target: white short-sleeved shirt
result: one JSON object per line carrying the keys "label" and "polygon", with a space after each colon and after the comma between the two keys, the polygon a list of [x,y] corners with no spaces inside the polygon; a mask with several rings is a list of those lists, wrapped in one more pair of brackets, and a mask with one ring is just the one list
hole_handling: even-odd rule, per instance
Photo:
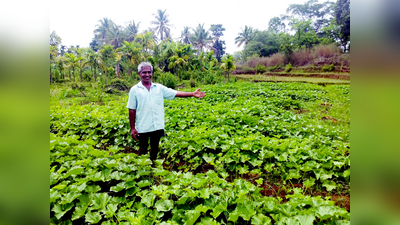
{"label": "white short-sleeved shirt", "polygon": [[150,91],[140,82],[130,89],[128,101],[127,108],[136,110],[136,125],[135,127],[138,133],[142,133],[151,132],[157,130],[164,129],[165,125],[164,103],[164,99],[169,99],[171,100],[175,98],[177,91],[157,83],[151,83]]}

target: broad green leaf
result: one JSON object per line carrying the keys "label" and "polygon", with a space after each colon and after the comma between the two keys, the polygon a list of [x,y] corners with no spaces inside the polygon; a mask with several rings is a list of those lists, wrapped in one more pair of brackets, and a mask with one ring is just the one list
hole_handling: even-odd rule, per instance
{"label": "broad green leaf", "polygon": [[125,189],[126,188],[126,184],[125,182],[121,182],[117,184],[117,185],[110,188],[110,191],[117,192],[119,192]]}
{"label": "broad green leaf", "polygon": [[148,180],[143,180],[138,183],[137,184],[138,187],[142,188],[143,187],[150,186],[152,183]]}
{"label": "broad green leaf", "polygon": [[55,216],[58,220],[59,219],[74,206],[74,203],[67,203],[69,204],[60,205],[58,204],[54,205],[54,206],[52,210],[55,214]]}
{"label": "broad green leaf", "polygon": [[86,212],[85,218],[85,222],[92,224],[98,223],[101,219],[102,218],[100,214],[100,212],[88,212],[87,214]]}
{"label": "broad green leaf", "polygon": [[50,203],[54,202],[61,197],[61,194],[57,191],[50,190]]}
{"label": "broad green leaf", "polygon": [[118,204],[109,204],[101,211],[105,214],[105,218],[111,218],[115,213],[118,208]]}
{"label": "broad green leaf", "polygon": [[167,170],[156,168],[154,170],[154,176],[164,176],[168,174],[170,172]]}
{"label": "broad green leaf", "polygon": [[213,162],[215,158],[216,157],[208,156],[204,155],[203,158],[207,163]]}
{"label": "broad green leaf", "polygon": [[106,167],[110,169],[118,166],[120,164],[114,159],[106,163]]}
{"label": "broad green leaf", "polygon": [[78,219],[84,216],[86,212],[87,206],[86,207],[84,206],[77,207],[79,206],[75,207],[75,209],[71,219],[74,220]]}
{"label": "broad green leaf", "polygon": [[134,187],[129,189],[128,189],[125,194],[125,197],[127,197],[131,196],[135,194],[139,191],[140,191],[140,188],[136,187]]}
{"label": "broad green leaf", "polygon": [[350,169],[347,170],[343,172],[343,177],[347,177],[350,176]]}
{"label": "broad green leaf", "polygon": [[203,205],[200,205],[196,206],[195,210],[199,211],[200,212],[206,213],[208,209],[211,209],[208,207]]}
{"label": "broad green leaf", "polygon": [[107,193],[100,193],[98,194],[94,194],[93,197],[92,201],[93,207],[92,205],[92,210],[98,209],[100,210],[104,209],[107,204],[111,198]]}
{"label": "broad green leaf", "polygon": [[150,192],[148,193],[144,196],[142,197],[141,202],[141,203],[145,204],[148,208],[149,206],[149,208],[153,206],[155,198],[156,198],[156,194],[155,196],[154,194]]}
{"label": "broad green leaf", "polygon": [[229,219],[227,220],[231,221],[236,222],[239,216],[243,218],[244,220],[249,221],[252,216],[256,214],[256,212],[253,207],[252,202],[247,201],[243,204],[238,204],[235,210],[229,215]]}
{"label": "broad green leaf", "polygon": [[336,211],[334,207],[332,206],[322,206],[318,208],[316,212],[318,217],[322,220],[328,219],[329,218],[333,216],[334,216],[334,215]]}
{"label": "broad green leaf", "polygon": [[184,223],[184,225],[193,225],[199,217],[200,216],[200,212],[196,210],[189,210],[185,212]]}
{"label": "broad green leaf", "polygon": [[222,212],[227,211],[227,205],[228,205],[226,201],[221,200],[212,210],[214,211],[210,214],[215,218],[217,218]]}
{"label": "broad green leaf", "polygon": [[267,225],[271,224],[271,219],[268,217],[262,214],[258,214],[254,216],[253,216],[251,220],[251,224],[254,225]]}
{"label": "broad green leaf", "polygon": [[72,192],[82,192],[84,189],[85,191],[85,189],[87,185],[86,183],[82,183],[81,185],[74,184],[69,186],[69,191]]}
{"label": "broad green leaf", "polygon": [[105,151],[93,150],[89,152],[89,154],[94,156],[97,157],[102,157],[106,155],[107,154],[109,154]]}
{"label": "broad green leaf", "polygon": [[161,199],[159,200],[155,203],[155,207],[157,210],[158,211],[167,212],[165,211],[170,211],[173,207],[174,206],[173,202],[174,201]]}
{"label": "broad green leaf", "polygon": [[301,177],[301,176],[298,170],[292,169],[291,170],[290,168],[289,173],[287,176],[288,179],[297,179]]}
{"label": "broad green leaf", "polygon": [[85,190],[89,193],[95,193],[101,190],[101,187],[98,185],[90,185],[86,186]]}
{"label": "broad green leaf", "polygon": [[315,217],[316,216],[308,214],[310,215],[298,215],[294,218],[297,219],[300,223],[302,225],[313,225],[314,219],[315,221]]}
{"label": "broad green leaf", "polygon": [[71,168],[64,177],[64,179],[72,175],[76,175],[82,173],[82,172],[84,169],[83,167],[79,166],[75,166]]}
{"label": "broad green leaf", "polygon": [[67,185],[59,184],[61,185],[57,185],[52,188],[54,190],[61,190],[65,188],[66,186]]}
{"label": "broad green leaf", "polygon": [[337,186],[335,182],[330,180],[325,180],[322,185],[322,186],[326,187],[327,191],[331,191],[337,187],[335,186]]}
{"label": "broad green leaf", "polygon": [[202,217],[200,223],[196,223],[196,224],[203,225],[217,225],[221,224],[217,222],[210,217]]}
{"label": "broad green leaf", "polygon": [[315,184],[315,179],[311,177],[311,178],[304,181],[303,183],[306,188],[309,188]]}
{"label": "broad green leaf", "polygon": [[210,194],[210,192],[208,188],[204,188],[199,191],[200,197],[205,199],[209,198]]}
{"label": "broad green leaf", "polygon": [[68,193],[61,198],[61,203],[59,204],[65,204],[70,203],[82,194],[79,192],[71,192],[69,193]]}

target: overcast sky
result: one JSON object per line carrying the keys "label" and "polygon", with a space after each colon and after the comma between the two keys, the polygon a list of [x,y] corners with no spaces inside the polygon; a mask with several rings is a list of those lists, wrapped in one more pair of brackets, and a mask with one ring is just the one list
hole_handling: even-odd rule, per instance
{"label": "overcast sky", "polygon": [[[50,33],[54,30],[62,39],[62,44],[68,47],[71,45],[78,45],[81,47],[88,47],[94,36],[93,32],[99,20],[106,17],[114,21],[117,25],[126,26],[129,21],[133,20],[137,23],[140,22],[139,31],[141,32],[153,26],[149,23],[155,19],[154,15],[158,9],[165,10],[169,16],[170,24],[172,24],[171,31],[172,36],[175,40],[179,37],[184,26],[195,28],[199,23],[204,24],[204,28],[209,29],[211,24],[222,24],[226,30],[220,40],[225,40],[226,44],[226,52],[231,54],[236,51],[243,50],[243,45],[239,48],[235,47],[234,40],[241,31],[246,25],[261,30],[266,30],[270,19],[285,13],[288,6],[295,3],[302,4],[308,0],[258,0],[240,1],[236,0],[226,1],[209,0],[195,1],[173,0],[166,1],[160,0],[137,1],[135,0],[117,0],[111,1],[107,0],[58,0],[50,2]],[[319,0],[319,2],[324,2],[324,0]]]}

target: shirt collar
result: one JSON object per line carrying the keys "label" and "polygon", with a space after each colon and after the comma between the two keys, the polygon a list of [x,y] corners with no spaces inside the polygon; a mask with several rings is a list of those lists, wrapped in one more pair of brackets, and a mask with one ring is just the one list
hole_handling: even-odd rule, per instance
{"label": "shirt collar", "polygon": [[[145,87],[142,83],[142,81],[140,81],[139,80],[138,87],[142,88],[146,88]],[[150,88],[154,86],[157,86],[157,84],[153,82],[151,82],[151,84]]]}

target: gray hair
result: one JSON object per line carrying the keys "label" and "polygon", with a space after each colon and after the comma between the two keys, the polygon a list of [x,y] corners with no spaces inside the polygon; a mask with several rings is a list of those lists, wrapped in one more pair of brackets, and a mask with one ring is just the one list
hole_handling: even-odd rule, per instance
{"label": "gray hair", "polygon": [[151,63],[147,62],[141,62],[138,66],[138,73],[140,73],[141,72],[143,67],[150,67],[152,72],[153,72],[153,65],[152,67]]}

